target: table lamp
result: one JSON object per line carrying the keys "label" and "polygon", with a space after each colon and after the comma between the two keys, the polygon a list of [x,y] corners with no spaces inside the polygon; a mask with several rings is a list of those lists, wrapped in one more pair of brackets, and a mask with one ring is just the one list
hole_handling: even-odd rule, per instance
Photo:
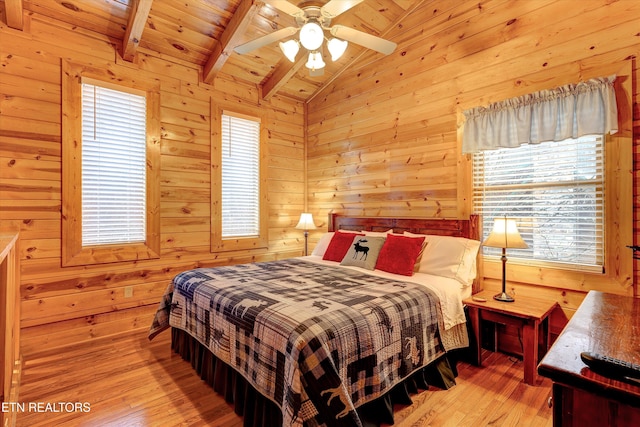
{"label": "table lamp", "polygon": [[505,218],[495,218],[493,228],[486,240],[483,243],[484,246],[502,248],[502,292],[494,296],[495,300],[506,302],[513,302],[514,298],[506,294],[506,248],[528,248],[528,246],[519,233],[515,220],[504,217]]}
{"label": "table lamp", "polygon": [[311,213],[301,213],[299,221],[295,228],[304,230],[305,244],[305,256],[309,255],[308,254],[308,230],[312,230],[316,229]]}

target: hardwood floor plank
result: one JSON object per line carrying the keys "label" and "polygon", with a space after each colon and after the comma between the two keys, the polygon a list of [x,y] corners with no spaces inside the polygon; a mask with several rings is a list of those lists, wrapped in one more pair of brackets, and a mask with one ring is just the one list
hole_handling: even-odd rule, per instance
{"label": "hardwood floor plank", "polygon": [[523,383],[522,361],[513,359],[505,355],[487,352],[481,369],[464,363],[459,364],[459,375],[456,380],[457,384],[454,388],[446,391],[432,389],[413,397],[414,404],[395,413],[396,425],[403,427],[446,426],[474,427],[479,426],[539,426],[550,427],[552,423],[552,412],[545,403],[551,391],[550,381],[544,381],[538,386],[529,386]]}
{"label": "hardwood floor plank", "polygon": [[[26,411],[17,413],[17,426],[81,426],[85,427],[104,426],[181,426],[242,427],[242,419],[234,413],[233,406],[212,391],[180,356],[170,350],[170,334],[166,332],[149,342],[146,337],[146,329],[113,338],[107,338],[69,348],[42,351],[25,360],[20,395]],[[413,405],[395,407],[395,426],[404,427],[447,426],[512,426],[551,427],[552,410],[546,404],[551,391],[551,383],[545,378],[539,386],[524,385],[522,362],[503,354],[486,352],[482,368],[460,362],[456,386],[448,390],[441,390],[435,387],[412,396]],[[88,411],[36,411],[37,405],[56,404],[61,403],[69,405],[86,403]]]}

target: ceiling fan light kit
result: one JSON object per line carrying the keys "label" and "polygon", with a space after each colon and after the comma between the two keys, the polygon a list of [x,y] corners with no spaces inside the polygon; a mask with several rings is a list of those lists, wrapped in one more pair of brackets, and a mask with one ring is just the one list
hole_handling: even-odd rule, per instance
{"label": "ceiling fan light kit", "polygon": [[325,64],[322,58],[321,49],[325,39],[324,30],[328,31],[333,37],[327,41],[327,48],[331,56],[331,60],[335,62],[344,54],[348,45],[348,41],[387,55],[393,52],[397,45],[390,41],[350,28],[337,25],[333,27],[329,26],[332,19],[365,0],[331,0],[321,7],[315,6],[304,6],[300,8],[285,0],[265,0],[266,3],[296,18],[297,27],[286,27],[239,46],[234,49],[238,54],[244,54],[274,42],[291,36],[299,31],[299,40],[292,39],[279,43],[279,47],[288,60],[294,63],[301,45],[310,53],[305,65],[310,71],[310,75],[315,76],[322,75]]}

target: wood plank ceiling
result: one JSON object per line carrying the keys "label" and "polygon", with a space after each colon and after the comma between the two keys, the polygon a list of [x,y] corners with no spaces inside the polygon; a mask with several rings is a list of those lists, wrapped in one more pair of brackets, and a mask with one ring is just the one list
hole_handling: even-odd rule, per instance
{"label": "wood plank ceiling", "polygon": [[[25,16],[46,17],[79,30],[93,32],[107,37],[115,46],[122,59],[135,62],[138,54],[153,52],[168,60],[200,67],[203,82],[212,83],[218,74],[257,85],[261,88],[263,98],[267,99],[277,93],[303,101],[311,99],[347,69],[360,61],[370,61],[381,54],[350,43],[344,55],[334,63],[326,51],[322,53],[326,64],[323,76],[310,76],[305,64],[306,55],[299,53],[296,62],[292,63],[284,57],[276,42],[243,55],[233,52],[234,47],[285,27],[297,26],[294,18],[266,3],[258,0],[10,0],[4,0],[4,14],[7,26],[20,30],[25,28]],[[403,19],[426,0],[366,0],[331,20],[331,25],[338,24],[391,40],[401,31]],[[329,0],[311,1],[289,0],[300,8],[309,5],[321,6]]]}

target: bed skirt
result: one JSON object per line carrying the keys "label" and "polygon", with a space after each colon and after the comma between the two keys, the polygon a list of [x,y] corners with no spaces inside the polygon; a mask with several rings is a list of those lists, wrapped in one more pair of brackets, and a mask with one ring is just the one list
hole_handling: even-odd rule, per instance
{"label": "bed skirt", "polygon": [[[228,402],[234,405],[234,412],[243,418],[245,427],[282,427],[282,413],[276,404],[259,393],[239,374],[223,362],[219,361],[210,351],[197,340],[181,329],[172,327],[172,349],[184,359],[189,362],[200,377]],[[429,388],[429,385],[443,389],[447,389],[454,385],[457,374],[455,362],[445,355],[436,360],[426,367],[416,372],[382,396],[356,409],[364,427],[378,426],[382,423],[393,424],[393,404],[409,405],[412,403],[410,395]]]}

